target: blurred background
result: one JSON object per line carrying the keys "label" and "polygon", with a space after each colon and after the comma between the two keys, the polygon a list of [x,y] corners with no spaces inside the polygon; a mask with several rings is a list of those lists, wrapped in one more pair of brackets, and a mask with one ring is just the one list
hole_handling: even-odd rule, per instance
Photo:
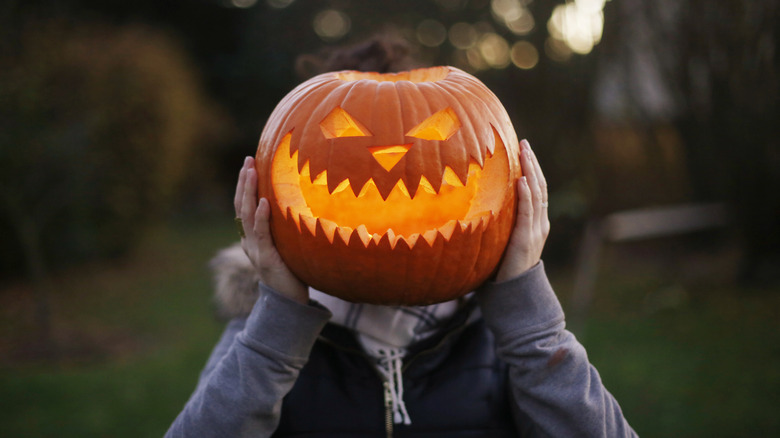
{"label": "blurred background", "polygon": [[420,65],[451,64],[480,77],[504,102],[520,138],[529,138],[549,179],[552,232],[543,258],[574,330],[639,435],[647,437],[699,437],[776,436],[780,431],[780,231],[780,150],[778,146],[778,0],[406,0],[384,1],[334,0],[5,0],[0,7],[0,367],[0,436],[131,437],[162,435],[186,401],[224,324],[214,316],[208,261],[217,250],[237,240],[232,220],[232,193],[243,156],[253,155],[264,123],[276,103],[336,48],[357,44],[380,34],[406,43]]}

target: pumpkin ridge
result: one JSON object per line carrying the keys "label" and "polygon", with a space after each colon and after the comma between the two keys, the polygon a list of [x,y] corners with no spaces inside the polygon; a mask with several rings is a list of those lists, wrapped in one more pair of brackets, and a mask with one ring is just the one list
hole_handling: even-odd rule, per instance
{"label": "pumpkin ridge", "polygon": [[[328,172],[327,185],[329,193],[333,193],[347,178],[346,175],[343,179],[339,174],[332,178],[334,172]],[[335,142],[334,138],[329,140],[330,146],[328,149],[327,158],[325,162],[325,169],[333,169],[338,167],[333,166],[332,163],[334,155],[334,148]],[[358,82],[350,84],[340,100],[337,106],[342,109],[353,91],[358,87],[359,83]],[[363,121],[357,120],[362,125],[364,125]],[[323,99],[324,104],[328,99]],[[339,153],[339,151],[335,151],[335,153]],[[326,102],[329,104],[332,102]]]}
{"label": "pumpkin ridge", "polygon": [[[282,129],[277,129],[270,145],[276,146],[286,134],[294,132],[294,126],[289,126],[290,121],[302,105],[306,104],[313,96],[331,92],[338,85],[325,82],[313,82],[310,87],[297,87],[291,94],[290,99],[283,100],[282,103],[287,103],[283,106],[291,106],[287,111],[281,113],[284,119],[277,124]],[[291,138],[290,149],[291,153],[298,150],[298,142]],[[274,126],[272,123],[277,112],[273,111],[266,126]],[[261,133],[261,146],[263,138]],[[297,94],[293,94],[297,90]],[[301,131],[298,135],[302,135]]]}
{"label": "pumpkin ridge", "polygon": [[[461,111],[472,114],[477,114],[480,118],[484,117],[488,123],[492,124],[490,117],[492,113],[488,104],[481,99],[473,99],[474,95],[467,88],[461,85],[456,81],[448,84],[453,88],[441,87],[442,92],[445,93],[460,107]],[[476,142],[472,146],[470,150],[466,151],[469,158],[474,159],[479,163],[480,167],[484,167],[484,161],[486,157],[486,152],[490,150],[490,141],[481,141],[484,134],[477,132],[476,123],[470,123],[462,127],[463,130],[470,130],[470,138],[475,138]],[[475,108],[464,108],[462,101],[464,99],[456,97],[451,90],[454,89],[470,98],[466,100]],[[485,121],[479,124],[481,127]],[[483,126],[482,130],[486,129]]]}
{"label": "pumpkin ridge", "polygon": [[[441,176],[444,170],[439,143],[436,143],[435,153],[431,154],[424,148],[413,148],[414,157],[418,160],[424,161],[420,169],[408,167],[413,163],[410,159],[405,160],[405,176],[406,180],[410,181],[424,177],[430,182],[437,193],[439,192],[442,181]],[[399,85],[399,96],[403,96],[402,102],[410,101],[412,106],[416,105],[415,120],[417,123],[421,122],[420,117],[426,115],[430,115],[436,112],[424,91],[430,83],[424,84],[414,84],[411,86]],[[427,157],[435,157],[434,162],[424,159]],[[420,145],[421,141],[416,139],[415,144]],[[411,178],[409,173],[413,173]]]}
{"label": "pumpkin ridge", "polygon": [[[478,155],[476,160],[480,167],[483,167],[484,160],[480,143],[474,123],[462,123],[456,135],[462,138],[475,138],[477,142],[476,146],[471,146],[469,142],[461,141],[459,142],[476,149]],[[454,167],[452,163],[446,163],[458,176],[462,182],[469,173],[468,165],[473,155],[471,151],[465,148],[456,148],[455,151],[462,151],[461,155],[456,158]],[[446,99],[449,109],[456,107],[460,110],[454,113],[470,113],[459,99],[455,97],[449,87],[456,84],[445,83],[433,83],[432,86],[437,88]],[[449,139],[441,141],[449,146]],[[477,111],[478,116],[483,118],[484,114]]]}
{"label": "pumpkin ridge", "polygon": [[[356,83],[342,83],[334,82],[336,86],[323,90],[320,94],[308,96],[307,101],[316,103],[308,105],[312,108],[303,107],[300,111],[305,112],[307,122],[303,125],[299,138],[293,138],[290,145],[291,152],[298,152],[298,170],[301,170],[305,162],[309,162],[312,175],[317,175],[328,168],[330,160],[329,155],[333,148],[333,139],[325,140],[331,145],[328,149],[328,156],[324,157],[313,147],[323,136],[320,124],[336,106],[344,107],[344,100]],[[365,125],[365,120],[358,120],[361,124]]]}

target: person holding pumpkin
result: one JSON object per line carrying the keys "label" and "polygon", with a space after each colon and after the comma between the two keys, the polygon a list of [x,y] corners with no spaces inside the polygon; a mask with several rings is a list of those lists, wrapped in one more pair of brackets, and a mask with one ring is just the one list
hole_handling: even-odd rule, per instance
{"label": "person holding pumpkin", "polygon": [[[507,223],[504,253],[475,286],[463,280],[474,292],[454,290],[452,299],[399,300],[395,305],[371,304],[352,295],[360,284],[326,294],[301,281],[307,274],[283,256],[272,234],[272,222],[285,216],[280,192],[263,192],[264,182],[278,177],[272,165],[271,176],[257,173],[264,166],[247,156],[239,174],[234,203],[242,243],[222,251],[212,263],[217,273],[217,292],[224,313],[232,318],[202,372],[197,388],[166,434],[170,437],[251,436],[297,436],[590,437],[636,437],[612,395],[604,387],[581,344],[564,327],[564,314],[545,273],[541,256],[550,228],[546,179],[528,142],[493,128],[497,145],[483,159],[484,164],[505,149],[503,167],[522,169],[522,177],[506,177],[509,183],[510,220],[491,216],[493,223]],[[366,286],[359,294],[394,293],[392,277],[373,283],[371,278],[359,278]],[[348,243],[359,238],[357,228],[337,231],[328,237]],[[502,232],[490,230],[484,221],[478,222],[482,241],[494,242]],[[397,238],[387,249],[411,249],[415,239]],[[345,129],[378,130],[353,121]],[[305,230],[303,215],[291,230]],[[273,139],[273,146],[290,142],[290,138]],[[378,51],[373,42],[360,49]],[[380,241],[364,248],[382,248]],[[478,227],[464,224],[464,232]],[[379,75],[379,81],[397,77]],[[317,218],[316,230],[324,229]]]}

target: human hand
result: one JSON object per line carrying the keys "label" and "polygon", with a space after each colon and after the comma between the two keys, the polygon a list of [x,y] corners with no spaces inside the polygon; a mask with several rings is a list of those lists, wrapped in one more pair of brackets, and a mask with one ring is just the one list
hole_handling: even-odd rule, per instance
{"label": "human hand", "polygon": [[241,245],[264,284],[289,298],[302,303],[308,303],[309,297],[308,288],[289,270],[276,249],[270,231],[270,204],[266,198],[262,198],[257,202],[257,191],[258,177],[255,168],[255,160],[251,157],[247,157],[239,174],[234,201],[236,217],[241,219],[241,225],[244,232],[241,241]]}
{"label": "human hand", "polygon": [[505,281],[516,277],[528,270],[540,261],[543,248],[550,230],[550,225],[547,208],[548,202],[547,184],[538,162],[527,140],[521,140],[521,166],[524,176],[517,181],[517,218],[503,259],[499,267],[495,280],[497,282]]}

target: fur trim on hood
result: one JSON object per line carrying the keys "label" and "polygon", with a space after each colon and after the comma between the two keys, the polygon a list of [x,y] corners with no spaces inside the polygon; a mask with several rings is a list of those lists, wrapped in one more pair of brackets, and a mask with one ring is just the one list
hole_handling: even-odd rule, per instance
{"label": "fur trim on hood", "polygon": [[215,292],[214,298],[219,317],[227,319],[238,317],[245,317],[249,315],[259,294],[258,282],[259,276],[238,242],[230,247],[220,250],[214,258],[210,261],[209,265],[214,274]]}

